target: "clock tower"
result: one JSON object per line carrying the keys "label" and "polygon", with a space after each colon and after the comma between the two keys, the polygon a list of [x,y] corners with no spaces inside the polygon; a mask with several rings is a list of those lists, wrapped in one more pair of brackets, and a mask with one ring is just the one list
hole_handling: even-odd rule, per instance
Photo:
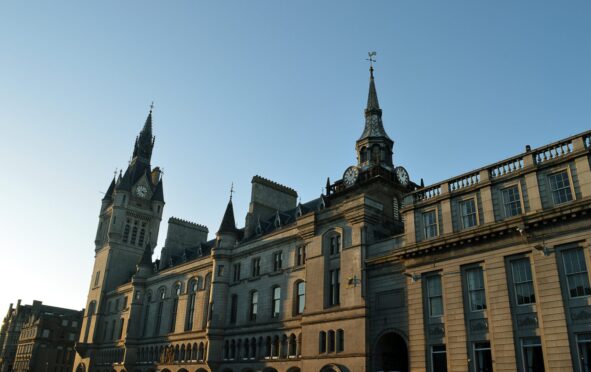
{"label": "clock tower", "polygon": [[87,311],[83,319],[82,329],[79,345],[91,346],[96,340],[95,336],[98,326],[103,323],[99,319],[104,313],[103,295],[125,283],[129,282],[145,252],[151,254],[157,243],[159,228],[164,206],[163,187],[161,172],[158,166],[152,169],[150,164],[154,140],[152,133],[152,108],[144,125],[135,141],[132,159],[125,172],[121,172],[112,181],[102,201],[99,217],[99,223],[95,240],[95,258],[86,307]]}
{"label": "clock tower", "polygon": [[392,159],[394,142],[389,137],[385,131],[382,121],[382,110],[380,109],[376,90],[373,72],[374,72],[373,65],[370,68],[370,80],[367,104],[365,111],[365,126],[362,134],[356,143],[356,147],[358,166],[362,170],[377,166],[385,168],[391,171],[393,170],[393,163]]}

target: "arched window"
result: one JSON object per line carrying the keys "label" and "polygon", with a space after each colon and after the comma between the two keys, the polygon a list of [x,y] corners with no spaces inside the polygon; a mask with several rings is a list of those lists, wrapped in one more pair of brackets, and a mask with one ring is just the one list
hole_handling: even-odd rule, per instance
{"label": "arched window", "polygon": [[179,347],[177,344],[174,349],[174,361],[177,362],[179,361],[180,352]]}
{"label": "arched window", "polygon": [[283,335],[281,341],[281,350],[280,355],[282,358],[286,358],[288,354],[288,337],[287,335]]}
{"label": "arched window", "polygon": [[188,289],[189,293],[187,305],[187,312],[185,324],[185,330],[188,331],[193,329],[193,321],[195,310],[196,291],[198,290],[197,282],[194,278],[189,281]]}
{"label": "arched window", "polygon": [[230,355],[230,359],[235,359],[236,355],[236,344],[235,340],[232,340],[231,342]]}
{"label": "arched window", "polygon": [[258,311],[258,292],[253,290],[250,294],[249,320],[254,321],[255,321],[257,317]]}
{"label": "arched window", "polygon": [[294,311],[295,315],[298,315],[303,314],[305,307],[305,282],[303,281],[298,281],[294,284],[295,288],[295,307]]}
{"label": "arched window", "polygon": [[158,301],[159,301],[158,305],[157,316],[154,331],[154,335],[160,335],[162,316],[164,306],[164,302],[166,294],[165,288],[160,288],[159,291]]}
{"label": "arched window", "polygon": [[180,283],[176,283],[173,287],[172,291],[173,297],[172,305],[171,310],[171,321],[169,331],[174,333],[176,326],[177,315],[178,309],[179,296],[181,293],[181,285]]}
{"label": "arched window", "polygon": [[273,358],[277,358],[279,357],[280,345],[280,341],[279,336],[275,335],[273,341],[272,356]]}
{"label": "arched window", "polygon": [[365,163],[367,160],[367,148],[364,146],[359,150],[360,160],[361,163]]}
{"label": "arched window", "polygon": [[147,292],[145,299],[146,307],[145,305],[144,323],[142,329],[142,333],[145,337],[146,336],[148,320],[149,320],[150,308],[150,307],[152,296],[151,292]]}
{"label": "arched window", "polygon": [[244,360],[245,359],[249,358],[250,354],[250,343],[249,339],[245,339],[243,343],[243,347],[244,347],[242,356]]}
{"label": "arched window", "polygon": [[336,255],[340,253],[341,249],[341,235],[336,233],[329,235],[328,242],[329,246],[328,249],[328,253],[331,255]]}
{"label": "arched window", "polygon": [[301,356],[302,340],[302,334],[300,333],[297,338],[297,355],[300,356]]}
{"label": "arched window", "polygon": [[342,329],[338,329],[336,335],[336,350],[337,352],[341,352],[344,351],[344,332]]}
{"label": "arched window", "polygon": [[328,333],[328,352],[335,352],[335,332],[332,330],[331,329]]}
{"label": "arched window", "polygon": [[265,343],[266,348],[265,353],[265,357],[270,358],[272,354],[272,340],[270,336],[267,336],[266,341],[266,345]]}
{"label": "arched window", "polygon": [[224,344],[224,359],[229,359],[230,353],[230,345],[228,340],[226,340]]}
{"label": "arched window", "polygon": [[255,337],[251,338],[251,344],[250,357],[251,359],[255,359],[257,356],[257,341]]}
{"label": "arched window", "polygon": [[322,331],[319,334],[319,353],[326,353],[326,332]]}
{"label": "arched window", "polygon": [[184,361],[186,356],[185,354],[186,354],[185,346],[184,343],[181,347],[180,352],[180,361]]}
{"label": "arched window", "polygon": [[290,357],[294,357],[296,356],[297,348],[297,343],[296,336],[293,334],[291,334],[289,338],[289,347],[288,356]]}
{"label": "arched window", "polygon": [[198,358],[199,361],[204,361],[205,355],[205,351],[204,344],[202,341],[199,345],[199,349]]}
{"label": "arched window", "polygon": [[193,360],[192,357],[192,346],[191,344],[187,344],[186,351],[186,355],[184,360],[189,361]]}
{"label": "arched window", "polygon": [[281,288],[278,286],[274,286],[272,289],[272,317],[277,319],[280,315],[281,305]]}

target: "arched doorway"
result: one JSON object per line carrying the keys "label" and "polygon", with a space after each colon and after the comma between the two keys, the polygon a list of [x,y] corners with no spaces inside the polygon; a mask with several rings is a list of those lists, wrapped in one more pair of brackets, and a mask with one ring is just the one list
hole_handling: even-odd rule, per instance
{"label": "arched doorway", "polygon": [[330,364],[325,366],[319,371],[322,372],[341,372],[341,370],[338,366],[333,364]]}
{"label": "arched doorway", "polygon": [[392,371],[409,372],[408,354],[408,350],[406,342],[398,333],[390,332],[381,336],[377,344],[376,351],[374,355],[375,365],[376,370],[387,371]]}

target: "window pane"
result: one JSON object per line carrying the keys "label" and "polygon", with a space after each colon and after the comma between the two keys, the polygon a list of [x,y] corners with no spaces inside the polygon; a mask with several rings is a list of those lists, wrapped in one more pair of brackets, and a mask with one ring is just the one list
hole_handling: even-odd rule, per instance
{"label": "window pane", "polygon": [[463,228],[467,228],[471,227],[476,226],[477,222],[476,217],[476,211],[474,199],[470,199],[460,203],[460,207],[462,219],[462,224]]}
{"label": "window pane", "polygon": [[543,358],[543,353],[539,337],[535,337],[533,338],[526,338],[522,340],[522,345],[524,369],[527,372],[544,372],[545,368]]}
{"label": "window pane", "polygon": [[528,258],[511,261],[511,270],[513,278],[514,288],[517,305],[531,304],[535,303],[535,295],[531,270],[530,262]]}
{"label": "window pane", "polygon": [[573,249],[565,250],[562,255],[570,298],[590,295],[591,293],[585,259],[583,250],[579,248],[575,248]]}
{"label": "window pane", "polygon": [[513,186],[502,190],[502,195],[504,206],[505,216],[509,217],[518,215],[522,213],[521,206],[520,198],[518,188],[518,186]]}
{"label": "window pane", "polygon": [[447,372],[446,349],[446,345],[436,345],[431,347],[431,359],[432,365],[431,372]]}
{"label": "window pane", "polygon": [[566,202],[572,200],[572,194],[568,174],[565,170],[548,176],[551,191],[554,204],[558,204]]}
{"label": "window pane", "polygon": [[490,347],[490,342],[474,342],[474,354],[475,372],[493,372],[492,363],[492,357]]}
{"label": "window pane", "polygon": [[427,291],[429,311],[430,316],[439,316],[443,314],[443,305],[441,291],[441,278],[438,276],[431,276],[427,278]]}

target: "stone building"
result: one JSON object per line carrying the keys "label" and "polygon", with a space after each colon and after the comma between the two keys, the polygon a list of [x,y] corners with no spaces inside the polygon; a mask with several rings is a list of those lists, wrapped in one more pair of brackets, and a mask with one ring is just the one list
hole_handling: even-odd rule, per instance
{"label": "stone building", "polygon": [[75,355],[74,346],[79,334],[82,317],[85,312],[45,305],[40,301],[33,301],[33,305],[21,305],[20,299],[14,309],[11,303],[0,333],[0,355],[2,355],[1,366],[3,372],[14,371],[39,371],[58,372],[71,371]]}
{"label": "stone building", "polygon": [[135,143],[133,158],[127,170],[112,181],[102,202],[95,242],[95,260],[81,332],[76,347],[75,371],[260,372],[335,371],[456,371],[523,370],[584,370],[591,338],[590,286],[588,274],[591,189],[590,152],[591,132],[580,134],[428,187],[411,182],[408,172],[393,161],[393,142],[384,129],[372,69],[364,126],[356,145],[357,164],[346,169],[341,180],[327,184],[326,192],[317,199],[298,204],[297,191],[256,175],[253,179],[250,203],[243,228],[236,227],[231,197],[220,225],[212,239],[206,226],[171,217],[159,261],[152,261],[164,205],[163,182],[159,168],[150,165],[154,142],[151,111]]}

